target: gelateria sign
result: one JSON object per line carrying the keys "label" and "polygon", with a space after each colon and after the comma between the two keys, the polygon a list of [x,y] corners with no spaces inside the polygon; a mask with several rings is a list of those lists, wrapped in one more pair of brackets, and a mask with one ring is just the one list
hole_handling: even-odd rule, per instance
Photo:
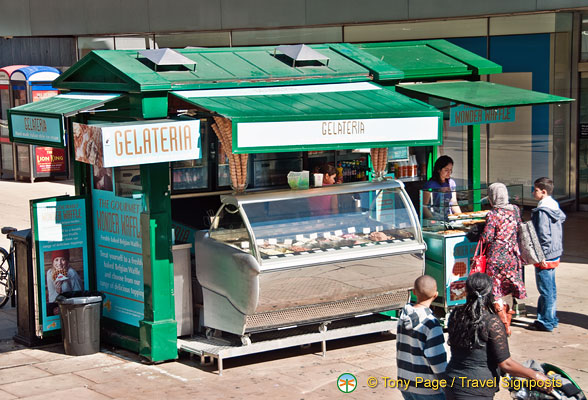
{"label": "gelateria sign", "polygon": [[45,116],[30,114],[20,114],[15,111],[11,112],[9,121],[11,129],[11,140],[16,142],[42,145],[63,146],[63,117],[59,116]]}
{"label": "gelateria sign", "polygon": [[298,149],[315,147],[328,148],[335,146],[354,146],[349,148],[369,147],[370,144],[376,144],[380,147],[406,141],[433,142],[438,140],[439,130],[439,120],[437,116],[427,117],[381,118],[337,120],[255,122],[249,123],[237,122],[237,147],[233,146],[233,150],[256,152],[260,150],[270,148],[276,151],[288,151],[287,148],[294,148]]}
{"label": "gelateria sign", "polygon": [[141,123],[136,122],[119,124],[89,125],[73,123],[75,155],[76,160],[94,165],[98,167],[113,167],[185,160],[201,158],[200,133],[200,120],[160,120]]}

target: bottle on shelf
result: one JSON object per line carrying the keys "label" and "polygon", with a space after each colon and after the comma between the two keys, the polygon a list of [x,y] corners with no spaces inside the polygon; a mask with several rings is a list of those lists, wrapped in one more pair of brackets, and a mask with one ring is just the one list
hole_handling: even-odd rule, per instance
{"label": "bottle on shelf", "polygon": [[340,162],[337,163],[336,172],[336,180],[338,183],[342,183],[343,181],[343,170],[342,163]]}

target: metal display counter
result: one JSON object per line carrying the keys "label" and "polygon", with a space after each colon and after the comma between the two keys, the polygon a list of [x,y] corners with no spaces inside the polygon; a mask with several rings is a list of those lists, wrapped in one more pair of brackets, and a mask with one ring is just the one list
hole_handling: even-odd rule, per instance
{"label": "metal display counter", "polygon": [[244,344],[250,344],[249,335],[253,333],[319,323],[324,331],[330,322],[360,315],[401,308],[407,300],[415,279],[423,273],[425,247],[416,213],[400,181],[384,181],[335,185],[308,190],[286,190],[221,197],[222,204],[215,217],[210,231],[198,233],[195,241],[196,273],[203,290],[203,324],[207,329],[207,336],[212,337],[224,332],[240,336]]}

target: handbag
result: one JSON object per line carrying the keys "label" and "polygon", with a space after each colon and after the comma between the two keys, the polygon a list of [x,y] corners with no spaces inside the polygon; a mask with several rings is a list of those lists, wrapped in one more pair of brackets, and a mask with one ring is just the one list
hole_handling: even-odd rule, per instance
{"label": "handbag", "polygon": [[518,242],[521,255],[521,259],[524,265],[541,263],[545,258],[543,251],[536,232],[535,227],[531,220],[521,223],[518,229]]}
{"label": "handbag", "polygon": [[485,247],[482,239],[480,239],[477,246],[471,263],[470,270],[470,275],[476,273],[485,273],[486,269],[487,259],[485,254],[486,250],[486,245]]}

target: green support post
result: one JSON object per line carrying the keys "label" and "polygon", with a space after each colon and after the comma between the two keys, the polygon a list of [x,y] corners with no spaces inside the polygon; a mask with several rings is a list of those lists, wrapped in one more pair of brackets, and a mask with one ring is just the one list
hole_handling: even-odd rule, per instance
{"label": "green support post", "polygon": [[140,323],[140,355],[154,362],[177,359],[177,324],[175,320],[173,269],[171,246],[171,205],[169,189],[169,165],[164,163],[141,165],[141,179],[147,211],[141,214],[141,226],[143,245],[143,256],[145,303],[144,318]]}
{"label": "green support post", "polygon": [[474,190],[473,195],[473,203],[474,207],[473,211],[481,211],[481,194],[479,190],[481,185],[481,169],[480,134],[480,125],[472,125],[468,127],[468,184],[469,188]]}

